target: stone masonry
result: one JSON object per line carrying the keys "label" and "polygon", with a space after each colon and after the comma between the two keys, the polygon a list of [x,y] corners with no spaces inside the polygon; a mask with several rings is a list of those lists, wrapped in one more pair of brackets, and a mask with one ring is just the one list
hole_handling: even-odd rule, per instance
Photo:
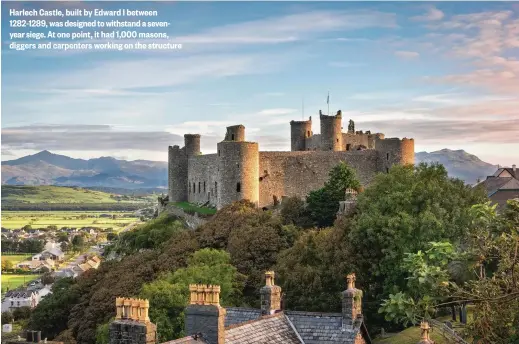
{"label": "stone masonry", "polygon": [[200,134],[185,134],[184,147],[169,146],[168,189],[169,201],[176,202],[184,201],[215,206],[218,210],[228,204],[245,198],[261,207],[268,207],[276,204],[284,197],[297,196],[304,197],[311,191],[322,187],[328,178],[328,172],[342,160],[356,170],[358,177],[363,185],[369,184],[377,173],[387,173],[394,164],[414,164],[414,139],[385,138],[385,134],[359,131],[355,130],[354,122],[350,120],[347,132],[342,131],[342,114],[340,110],[333,116],[319,114],[321,133],[314,135],[312,131],[312,117],[307,121],[290,121],[291,151],[260,151],[258,143],[245,141],[245,128],[242,124],[228,127],[224,140],[218,143],[216,154],[202,155],[200,151]]}
{"label": "stone masonry", "polygon": [[109,344],[157,344],[156,325],[151,322],[148,316],[149,302],[145,300],[126,298],[116,298],[116,319],[110,324],[109,333]]}

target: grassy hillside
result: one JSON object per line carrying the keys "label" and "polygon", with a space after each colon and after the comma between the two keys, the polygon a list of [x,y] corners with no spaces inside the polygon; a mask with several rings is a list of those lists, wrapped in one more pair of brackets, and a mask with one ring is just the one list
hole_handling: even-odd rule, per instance
{"label": "grassy hillside", "polygon": [[2,203],[13,204],[17,204],[21,203],[28,204],[55,203],[75,203],[80,204],[105,203],[118,203],[122,202],[126,203],[143,202],[146,200],[125,196],[118,196],[103,192],[74,187],[44,186],[13,186],[3,185],[1,188],[2,194],[1,199]]}

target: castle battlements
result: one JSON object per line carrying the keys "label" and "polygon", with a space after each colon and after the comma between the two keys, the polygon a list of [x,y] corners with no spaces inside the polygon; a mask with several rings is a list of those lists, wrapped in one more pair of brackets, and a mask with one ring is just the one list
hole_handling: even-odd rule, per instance
{"label": "castle battlements", "polygon": [[217,144],[217,154],[200,155],[200,134],[184,134],[184,147],[170,146],[168,174],[169,185],[168,196],[170,201],[175,202],[185,201],[213,206],[219,209],[225,205],[243,199],[247,199],[261,207],[268,207],[279,203],[284,196],[305,196],[311,191],[322,187],[328,178],[328,172],[342,160],[355,169],[359,178],[364,185],[368,185],[376,173],[387,173],[393,164],[414,164],[414,140],[410,138],[385,138],[385,134],[355,130],[355,123],[350,119],[346,132],[342,129],[342,113],[339,109],[335,115],[325,115],[320,111],[320,134],[314,134],[312,130],[312,117],[302,121],[290,121],[290,130],[291,150],[286,152],[274,152],[260,151],[258,142],[245,141],[245,127],[240,124],[227,127],[225,137]]}

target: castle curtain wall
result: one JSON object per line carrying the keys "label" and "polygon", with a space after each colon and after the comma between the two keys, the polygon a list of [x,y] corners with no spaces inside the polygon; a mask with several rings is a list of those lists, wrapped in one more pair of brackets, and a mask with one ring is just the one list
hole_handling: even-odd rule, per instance
{"label": "castle curtain wall", "polygon": [[343,161],[356,170],[359,179],[364,186],[372,180],[378,169],[379,154],[373,150],[359,151],[340,152],[328,151],[284,152],[259,152],[259,192],[260,196],[259,207],[266,207],[274,204],[274,197],[279,200],[284,196],[295,196],[304,197],[311,191],[321,188],[328,179],[328,175],[331,169]]}
{"label": "castle curtain wall", "polygon": [[216,205],[215,188],[215,182],[218,182],[218,173],[217,154],[211,154],[207,155],[191,156],[188,161],[188,185],[187,189],[188,201],[192,203],[205,203],[209,201],[212,204]]}

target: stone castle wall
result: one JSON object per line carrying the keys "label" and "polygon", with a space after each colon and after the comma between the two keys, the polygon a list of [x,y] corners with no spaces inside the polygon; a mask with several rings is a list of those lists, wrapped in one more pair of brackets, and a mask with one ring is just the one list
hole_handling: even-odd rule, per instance
{"label": "stone castle wall", "polygon": [[210,154],[206,155],[201,155],[190,157],[188,161],[188,174],[187,201],[193,203],[204,203],[209,201],[212,205],[216,203],[215,189],[215,185],[218,181],[218,173],[217,154]]}
{"label": "stone castle wall", "polygon": [[321,188],[328,179],[328,175],[331,169],[343,161],[356,170],[358,177],[363,185],[369,184],[378,170],[379,154],[373,150],[359,151],[338,152],[328,151],[280,152],[260,152],[259,194],[260,194],[259,207],[266,207],[274,204],[274,195],[278,201],[284,196],[297,196],[304,197],[311,191]]}

